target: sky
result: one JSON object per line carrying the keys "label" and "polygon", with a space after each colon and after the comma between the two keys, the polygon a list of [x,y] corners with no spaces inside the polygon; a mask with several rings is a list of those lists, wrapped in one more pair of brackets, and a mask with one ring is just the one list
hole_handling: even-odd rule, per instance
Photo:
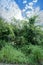
{"label": "sky", "polygon": [[[23,18],[32,16],[37,13],[37,15],[39,11],[42,11],[43,11],[43,0],[0,0],[0,16],[8,20],[11,20],[14,16],[17,20],[18,19],[22,20]],[[43,13],[43,12],[42,12],[42,13]]]}
{"label": "sky", "polygon": [[18,5],[19,5],[20,9],[24,9],[27,3],[28,5],[31,1],[32,2],[34,7],[35,7],[39,6],[42,11],[43,7],[43,0],[15,0]]}

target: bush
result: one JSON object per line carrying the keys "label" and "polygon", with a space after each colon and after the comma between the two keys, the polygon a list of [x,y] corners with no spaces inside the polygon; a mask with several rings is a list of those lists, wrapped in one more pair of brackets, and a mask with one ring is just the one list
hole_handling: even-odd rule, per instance
{"label": "bush", "polygon": [[[43,32],[40,28],[39,26],[35,26],[36,18],[36,16],[32,17],[27,21],[29,22],[25,21],[25,25],[24,23],[22,29],[20,29],[16,27],[14,31],[15,36],[15,40],[14,40],[16,44],[16,45],[20,45],[29,44],[30,43],[34,45],[38,45],[43,43],[43,33],[42,35]],[[26,22],[27,22],[27,23],[26,24]]]}
{"label": "bush", "polygon": [[1,49],[1,48],[5,46],[7,43],[5,40],[0,40],[0,51]]}
{"label": "bush", "polygon": [[[10,42],[14,41],[14,44],[15,42],[18,47],[18,45],[21,46],[19,45],[29,44],[30,43],[34,45],[38,44],[42,44],[43,42],[43,33],[42,35],[43,32],[37,27],[39,26],[35,26],[35,22],[36,18],[35,16],[33,17],[32,17],[27,21],[29,22],[25,21],[24,20],[25,24],[22,25],[21,23],[22,27],[21,29],[16,25],[11,23],[9,24],[6,22],[1,18],[0,19],[0,38],[1,40],[10,41]],[[26,24],[26,22],[27,22],[27,23]]]}
{"label": "bush", "polygon": [[28,58],[29,63],[32,65],[43,65],[43,48],[40,48],[42,47],[35,45],[30,45],[32,44],[28,45],[24,45],[21,49],[21,50]]}
{"label": "bush", "polygon": [[12,25],[7,23],[6,21],[5,23],[5,19],[4,21],[1,17],[0,20],[0,40],[10,41],[14,39],[14,37],[13,26]]}
{"label": "bush", "polygon": [[[30,45],[24,45],[20,48],[21,50],[25,55],[29,55],[30,54],[32,50],[29,46]],[[31,44],[30,42],[29,44]]]}
{"label": "bush", "polygon": [[41,47],[37,46],[30,45],[31,51],[32,49],[30,56],[29,54],[29,59],[30,63],[34,64],[33,65],[37,64],[35,65],[43,65],[43,49]]}
{"label": "bush", "polygon": [[28,63],[28,60],[23,53],[20,52],[22,51],[19,51],[14,48],[10,45],[6,45],[5,48],[4,46],[0,52],[0,62],[7,63]]}

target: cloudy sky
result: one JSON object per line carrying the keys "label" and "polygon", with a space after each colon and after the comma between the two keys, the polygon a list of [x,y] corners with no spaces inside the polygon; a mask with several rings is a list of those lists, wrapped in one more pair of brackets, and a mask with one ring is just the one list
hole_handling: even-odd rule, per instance
{"label": "cloudy sky", "polygon": [[37,13],[40,11],[43,11],[43,0],[0,0],[0,16],[8,20],[12,19],[14,16],[16,19],[20,19],[20,20],[24,18],[22,17],[29,17],[35,14],[34,13],[34,12]]}

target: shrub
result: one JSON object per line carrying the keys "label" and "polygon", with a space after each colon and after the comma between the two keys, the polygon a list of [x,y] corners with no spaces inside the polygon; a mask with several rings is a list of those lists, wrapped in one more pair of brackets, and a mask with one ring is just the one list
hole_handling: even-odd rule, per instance
{"label": "shrub", "polygon": [[[32,43],[30,44],[36,45],[41,44],[41,41],[43,43],[42,39],[43,41],[43,33],[42,35],[43,31],[42,32],[39,26],[35,26],[36,18],[36,16],[32,17],[27,21],[29,22],[25,21],[25,25],[24,23],[22,29],[20,29],[16,27],[15,28],[14,32],[15,36],[14,42],[15,40],[16,45],[22,45]],[[27,23],[26,24],[26,22],[27,22]]]}
{"label": "shrub", "polygon": [[34,65],[36,64],[37,65],[43,65],[43,49],[41,47],[37,46],[30,45],[30,47],[32,50],[30,55],[29,56],[30,60],[29,58],[30,62],[31,63]]}
{"label": "shrub", "polygon": [[[21,50],[25,55],[29,55],[30,54],[32,50],[29,46],[30,45],[24,45],[20,48]],[[30,42],[29,44],[31,44]]]}
{"label": "shrub", "polygon": [[0,40],[0,51],[1,49],[1,48],[5,46],[5,45],[8,43],[4,41],[6,40]]}
{"label": "shrub", "polygon": [[6,21],[5,23],[5,19],[4,21],[1,17],[0,20],[0,38],[1,40],[10,41],[13,39],[14,39],[14,37],[13,26],[12,25],[7,23]]}
{"label": "shrub", "polygon": [[7,63],[28,63],[28,60],[23,53],[20,52],[22,51],[19,51],[14,48],[10,45],[6,45],[5,48],[4,46],[0,52],[0,62]]}

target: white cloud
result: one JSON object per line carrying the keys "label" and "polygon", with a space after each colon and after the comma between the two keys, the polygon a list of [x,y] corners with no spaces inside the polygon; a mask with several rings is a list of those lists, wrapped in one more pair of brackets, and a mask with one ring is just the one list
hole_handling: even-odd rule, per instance
{"label": "white cloud", "polygon": [[31,2],[30,1],[29,6],[33,6],[33,2]]}
{"label": "white cloud", "polygon": [[38,1],[39,0],[34,0],[32,1],[36,3]]}
{"label": "white cloud", "polygon": [[[24,9],[23,10],[23,11],[20,10],[18,6],[15,2],[16,1],[12,2],[10,1],[12,0],[1,0],[0,9],[0,16],[4,17],[5,19],[10,20],[14,17],[17,19],[18,19],[22,20],[23,18],[22,13],[26,14],[27,18],[28,17],[39,14],[39,12],[40,8],[38,7],[34,9],[33,6],[34,2],[33,4],[33,1],[27,4],[26,5]],[[41,15],[41,21],[43,21],[43,17],[42,19],[43,15],[41,12],[40,17]],[[30,8],[31,10],[30,12],[29,10]],[[35,0],[35,2],[36,2],[36,1]],[[6,9],[7,9],[7,10],[6,11]],[[28,9],[28,12],[27,10]]]}
{"label": "white cloud", "polygon": [[33,7],[34,6],[26,4],[25,9],[25,10],[30,9],[31,9],[32,11]]}
{"label": "white cloud", "polygon": [[35,8],[35,9],[32,7],[28,6],[29,9],[30,7],[31,11],[28,10],[23,13],[26,14],[26,17],[30,17],[35,15],[39,15],[40,7]]}
{"label": "white cloud", "polygon": [[27,9],[28,8],[28,4],[26,4],[25,9]]}
{"label": "white cloud", "polygon": [[27,17],[31,17],[33,14],[33,12],[31,11],[27,11],[26,13]]}
{"label": "white cloud", "polygon": [[23,10],[23,14],[24,14],[28,17],[35,15],[38,15],[40,8],[40,7],[33,8],[35,7],[33,6],[35,2],[39,1],[37,0],[32,0],[34,1],[27,3],[29,4],[26,4],[25,8]]}
{"label": "white cloud", "polygon": [[[25,8],[23,10],[23,14],[27,15],[26,16],[26,17],[30,17],[33,13],[33,9],[34,11],[33,7],[33,3],[31,2],[27,4],[26,4]],[[31,11],[29,11],[30,8]]]}
{"label": "white cloud", "polygon": [[[1,16],[6,19],[9,20],[13,18],[14,16],[16,19],[20,19],[21,20],[23,18],[21,12],[21,11],[15,1],[13,2],[10,0],[1,0],[0,9],[0,16]],[[3,7],[2,8],[2,6],[3,6]]]}
{"label": "white cloud", "polygon": [[35,10],[33,8],[33,2],[29,2],[31,3],[26,4],[25,9],[24,7],[23,12],[25,12],[27,10],[33,10],[31,11]]}
{"label": "white cloud", "polygon": [[42,25],[43,25],[43,10],[39,12],[39,18],[38,16],[39,24]]}
{"label": "white cloud", "polygon": [[33,7],[32,6],[28,6],[29,9],[33,10]]}
{"label": "white cloud", "polygon": [[[41,11],[39,11],[39,12],[36,24],[37,25],[43,26],[43,10]],[[43,27],[40,28],[43,30]]]}
{"label": "white cloud", "polygon": [[39,15],[40,7],[37,7],[34,9],[34,13],[38,15]]}
{"label": "white cloud", "polygon": [[22,12],[25,12],[27,10],[23,9]]}
{"label": "white cloud", "polygon": [[25,0],[23,0],[23,4],[26,4],[28,2]]}

